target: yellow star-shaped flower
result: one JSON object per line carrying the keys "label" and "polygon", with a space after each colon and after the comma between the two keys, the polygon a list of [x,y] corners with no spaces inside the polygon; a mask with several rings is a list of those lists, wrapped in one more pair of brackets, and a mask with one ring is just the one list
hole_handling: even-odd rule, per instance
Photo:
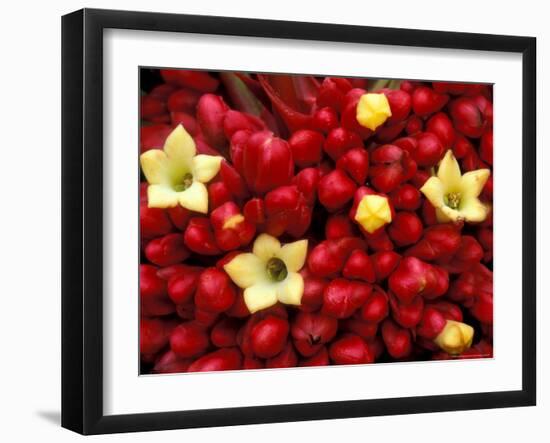
{"label": "yellow star-shaped flower", "polygon": [[464,323],[451,320],[447,320],[444,328],[434,340],[434,343],[438,345],[441,349],[450,354],[455,355],[459,355],[471,346],[474,333],[474,329],[470,326]]}
{"label": "yellow star-shaped flower", "polygon": [[385,123],[386,120],[392,115],[390,106],[387,97],[382,93],[366,93],[361,96],[356,109],[356,118],[360,125],[365,127],[373,131],[378,127]]}
{"label": "yellow star-shaped flower", "polygon": [[482,169],[471,171],[461,175],[460,167],[451,150],[448,150],[439,165],[437,175],[429,178],[420,190],[435,208],[438,221],[442,223],[452,221],[481,222],[488,216],[489,208],[480,201],[478,197],[482,191],[485,184],[490,175],[490,169]]}
{"label": "yellow star-shaped flower", "polygon": [[300,305],[304,289],[303,278],[298,272],[304,265],[306,259],[308,240],[301,240],[281,246],[278,239],[267,234],[260,234],[254,242],[252,253],[243,253],[236,256],[223,267],[235,284],[244,290],[244,300],[246,305],[251,313],[267,308],[279,302],[294,305]]}
{"label": "yellow star-shaped flower", "polygon": [[147,190],[149,207],[160,208],[174,207],[179,204],[188,210],[204,213],[208,213],[208,194],[205,184],[216,176],[220,169],[222,157],[197,154],[195,144],[192,138],[182,126],[178,125],[169,135],[166,140],[163,149],[151,149],[140,156],[141,167],[149,185]]}
{"label": "yellow star-shaped flower", "polygon": [[367,232],[371,234],[386,224],[392,221],[391,209],[387,198],[383,196],[372,194],[374,195],[365,195],[361,200],[357,208],[355,219]]}

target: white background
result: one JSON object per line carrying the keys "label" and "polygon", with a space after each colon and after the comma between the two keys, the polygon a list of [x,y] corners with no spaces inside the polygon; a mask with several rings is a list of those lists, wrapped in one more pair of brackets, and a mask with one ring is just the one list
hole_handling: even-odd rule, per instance
{"label": "white background", "polygon": [[[0,108],[2,136],[1,184],[2,282],[3,313],[0,323],[1,366],[0,391],[0,435],[4,441],[75,441],[83,438],[58,427],[60,403],[60,31],[60,15],[83,6],[284,19],[462,31],[533,35],[538,36],[538,123],[539,127],[538,144],[542,149],[543,121],[550,120],[550,113],[543,114],[543,102],[548,103],[548,92],[542,85],[543,72],[549,73],[550,32],[547,28],[547,16],[542,9],[543,2],[494,2],[464,1],[447,7],[439,1],[414,2],[395,0],[390,3],[340,1],[324,4],[277,0],[277,2],[209,1],[179,3],[157,0],[153,3],[138,0],[89,2],[12,2],[4,5],[1,43],[2,54]],[[493,441],[547,440],[549,432],[550,396],[549,382],[543,378],[550,368],[548,345],[550,338],[550,326],[542,324],[543,314],[548,308],[548,301],[539,296],[539,407],[525,408],[285,424],[95,437],[93,441],[176,441],[189,440],[235,442],[299,441],[305,438],[328,442],[344,438],[447,442],[489,439]],[[548,267],[548,234],[541,229],[539,239],[539,258],[545,260],[544,267]],[[539,225],[549,224],[547,207],[539,209]],[[539,195],[549,195],[548,178],[539,182]],[[543,165],[549,170],[548,155],[539,157],[539,178]],[[550,285],[539,278],[539,294],[548,293]],[[543,266],[539,259],[539,275]]]}
{"label": "white background", "polygon": [[[115,414],[276,404],[515,390],[521,389],[521,297],[511,297],[502,304],[503,296],[521,293],[521,279],[509,279],[521,265],[521,236],[509,236],[509,229],[522,229],[521,211],[508,211],[508,201],[521,202],[521,186],[509,178],[521,162],[521,128],[515,125],[521,110],[521,56],[482,52],[341,44],[333,44],[216,36],[110,30],[104,35],[104,168],[104,234],[104,379],[106,383],[104,402],[104,414]],[[209,69],[306,72],[359,76],[443,79],[494,83],[495,127],[495,200],[495,245],[494,282],[496,298],[494,317],[495,359],[483,359],[475,361],[373,365],[351,367],[307,368],[267,371],[240,371],[212,374],[182,374],[170,376],[136,377],[139,371],[136,353],[138,347],[138,260],[138,170],[133,162],[138,144],[137,68],[139,64],[149,66],[190,66]],[[247,53],[246,59],[232,55]]]}

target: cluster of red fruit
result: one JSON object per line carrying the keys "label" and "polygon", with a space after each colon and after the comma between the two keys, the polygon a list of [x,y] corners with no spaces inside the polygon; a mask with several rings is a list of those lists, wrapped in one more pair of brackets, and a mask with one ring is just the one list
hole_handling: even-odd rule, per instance
{"label": "cluster of red fruit", "polygon": [[[492,88],[486,85],[434,82],[369,80],[325,77],[223,73],[177,70],[154,71],[160,81],[141,98],[141,152],[161,148],[170,132],[180,123],[193,138],[199,154],[223,156],[218,174],[208,184],[208,213],[202,214],[178,205],[166,208],[148,207],[147,182],[142,181],[140,212],[141,243],[140,288],[141,314],[140,341],[142,372],[160,373],[373,363],[380,361],[393,361],[485,357],[492,355],[493,288],[492,279],[492,174],[479,197],[489,210],[486,220],[476,223],[439,221],[434,207],[420,190],[450,148],[462,171],[492,169]],[[251,314],[240,289],[223,268],[237,254],[249,251],[255,238],[264,232],[286,243],[305,238],[309,243],[306,263],[299,272],[304,282],[300,306],[278,303]],[[357,116],[358,103],[367,91],[385,95],[392,114],[374,130],[361,124]],[[363,197],[371,195],[386,197],[391,213],[387,223],[372,232],[356,220]],[[449,322],[474,328],[473,342],[463,343],[451,337],[444,346],[441,336]]]}

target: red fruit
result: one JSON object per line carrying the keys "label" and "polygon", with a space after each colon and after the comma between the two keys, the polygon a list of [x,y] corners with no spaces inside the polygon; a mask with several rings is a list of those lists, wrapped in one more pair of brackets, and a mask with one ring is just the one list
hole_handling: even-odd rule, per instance
{"label": "red fruit", "polygon": [[485,119],[479,106],[475,99],[467,97],[460,97],[451,102],[449,109],[454,125],[458,131],[469,137],[478,138],[482,135],[487,125],[487,120]]}
{"label": "red fruit", "polygon": [[453,224],[440,224],[427,228],[424,232],[423,238],[415,245],[409,248],[404,255],[417,257],[422,260],[431,261],[444,259],[455,254],[460,246],[461,242],[461,238],[459,230]]}
{"label": "red fruit", "polygon": [[[391,203],[392,203],[395,209],[410,211],[415,211],[420,207],[421,203],[421,195],[417,188],[409,184],[404,184],[392,192],[390,196]],[[421,171],[417,171],[417,173]]]}
{"label": "red fruit", "polygon": [[191,211],[179,205],[172,208],[167,208],[167,210],[169,217],[172,222],[180,231],[184,231],[191,217]]}
{"label": "red fruit", "polygon": [[341,271],[347,259],[354,249],[365,249],[365,243],[361,239],[354,237],[345,237],[345,238],[325,240],[313,248],[308,255],[307,263],[309,269],[313,275],[320,277],[327,277],[335,274]]}
{"label": "red fruit", "polygon": [[474,147],[468,139],[462,135],[457,133],[455,143],[453,147],[453,153],[457,159],[462,159],[467,156],[474,151]]}
{"label": "red fruit", "polygon": [[379,287],[375,286],[370,296],[362,307],[360,313],[361,320],[368,322],[377,324],[387,317],[388,313],[389,313],[388,298],[385,292]]}
{"label": "red fruit", "polygon": [[202,271],[202,268],[187,266],[184,265],[186,269],[182,269],[181,271],[169,278],[167,290],[170,298],[175,304],[179,305],[184,304],[192,300],[192,298],[197,288],[199,277]]}
{"label": "red fruit", "polygon": [[295,163],[299,167],[305,167],[315,165],[319,163],[321,159],[322,148],[324,143],[324,137],[318,132],[307,129],[302,129],[293,133],[288,142],[292,153],[292,157]]}
{"label": "red fruit", "polygon": [[390,106],[392,116],[387,120],[391,123],[400,122],[407,118],[411,110],[411,105],[412,101],[409,93],[403,90],[381,89],[379,92],[383,93],[387,98]]}
{"label": "red fruit", "polygon": [[162,124],[156,124],[152,125],[141,126],[140,131],[140,151],[141,153],[145,152],[150,149],[158,148],[158,149],[162,148],[166,139],[173,129],[170,125]]}
{"label": "red fruit", "polygon": [[314,128],[326,134],[338,126],[338,116],[334,109],[327,107],[318,109],[313,115],[312,118],[312,124]]}
{"label": "red fruit", "polygon": [[242,355],[238,349],[239,348],[223,348],[205,355],[194,361],[188,368],[188,372],[202,372],[209,371],[232,370],[236,370],[241,369],[242,363]]}
{"label": "red fruit", "polygon": [[224,130],[224,120],[229,108],[220,96],[212,94],[203,94],[197,105],[197,120],[200,126],[203,135],[208,144],[218,149],[222,149],[226,147],[227,143],[227,139]]}
{"label": "red fruit", "polygon": [[356,310],[364,304],[371,294],[372,288],[370,284],[347,280],[342,278],[338,278],[331,281],[326,287],[323,294],[323,302],[322,313],[339,319],[349,317],[354,314]]}
{"label": "red fruit", "polygon": [[320,107],[325,107],[327,106],[333,108],[338,111],[340,111],[342,107],[345,95],[353,86],[347,79],[335,77],[326,77],[323,81],[319,89],[316,104]]}
{"label": "red fruit", "polygon": [[230,140],[230,153],[231,161],[236,170],[241,174],[243,174],[243,162],[244,152],[246,148],[246,145],[253,131],[247,130],[240,130],[233,135]]}
{"label": "red fruit", "polygon": [[263,369],[264,365],[262,361],[253,357],[245,356],[243,361],[242,368],[243,369]]}
{"label": "red fruit", "polygon": [[480,140],[480,146],[479,151],[481,159],[490,165],[494,164],[493,163],[493,131],[492,129],[483,133]]}
{"label": "red fruit", "polygon": [[485,292],[481,292],[474,300],[472,307],[470,309],[471,314],[482,323],[484,324],[493,325],[493,297],[492,293]]}
{"label": "red fruit", "polygon": [[368,151],[362,148],[352,148],[339,158],[336,164],[336,168],[344,171],[360,185],[365,184],[369,169],[369,160]]}
{"label": "red fruit", "polygon": [[484,250],[475,238],[466,234],[461,239],[460,245],[456,252],[448,262],[442,263],[442,265],[448,272],[456,274],[464,272],[483,259],[484,254]]}
{"label": "red fruit", "polygon": [[433,307],[427,306],[424,310],[421,320],[416,329],[416,333],[421,337],[430,340],[434,340],[444,328],[446,324],[446,319],[440,311]]}
{"label": "red fruit", "polygon": [[413,157],[419,166],[428,167],[434,166],[441,160],[444,155],[446,150],[441,141],[436,135],[429,132],[425,132],[417,135],[417,148],[414,152]]}
{"label": "red fruit", "polygon": [[328,280],[324,278],[313,276],[306,266],[299,272],[302,276],[304,281],[304,289],[301,301],[301,309],[307,312],[317,311],[321,307],[323,300],[323,292],[328,282]]}
{"label": "red fruit", "polygon": [[325,366],[329,364],[329,357],[327,349],[323,346],[317,353],[312,356],[308,358],[301,359],[299,362],[299,366],[306,367]]}
{"label": "red fruit", "polygon": [[371,234],[368,233],[361,228],[361,230],[366,238],[368,247],[374,251],[390,251],[394,249],[394,246],[386,231],[385,227],[383,227]]}
{"label": "red fruit", "polygon": [[349,332],[359,336],[365,340],[369,340],[376,336],[378,329],[378,323],[369,322],[360,320],[356,318],[357,314],[355,316],[350,318],[339,321],[340,330],[345,332]]}
{"label": "red fruit", "polygon": [[246,113],[229,109],[225,114],[223,122],[223,126],[225,135],[229,141],[237,131],[246,130],[253,132],[267,129],[265,123],[259,118]]}
{"label": "red fruit", "polygon": [[209,203],[209,209],[213,210],[217,208],[227,202],[232,201],[232,195],[225,183],[221,182],[212,182],[207,187],[208,191]]}
{"label": "red fruit", "polygon": [[169,298],[167,294],[166,286],[166,282],[158,276],[156,267],[149,265],[141,264],[139,281],[140,287],[140,294],[141,314],[145,316],[156,316],[169,314],[175,312],[175,306]]}
{"label": "red fruit", "polygon": [[408,357],[412,351],[412,344],[411,335],[409,331],[396,325],[391,319],[386,319],[382,324],[382,338],[389,354],[396,359],[402,359]]}
{"label": "red fruit", "polygon": [[389,193],[403,182],[411,178],[416,171],[416,164],[409,156],[408,152],[397,146],[388,144],[379,147],[374,150],[371,155],[371,164],[369,173],[372,185],[379,191],[385,193]]}
{"label": "red fruit", "polygon": [[184,112],[172,112],[170,115],[170,119],[172,126],[182,125],[190,135],[194,137],[199,135],[200,129],[196,120],[193,116]]}
{"label": "red fruit", "polygon": [[411,181],[412,185],[416,187],[417,188],[421,188],[425,183],[431,176],[431,173],[426,170],[424,170],[418,169],[414,176],[412,177]]}
{"label": "red fruit", "polygon": [[251,344],[253,353],[260,358],[269,358],[273,357],[281,352],[286,344],[289,331],[289,325],[286,320],[275,316],[269,316],[261,320],[252,327],[251,334]]}
{"label": "red fruit", "polygon": [[243,175],[249,188],[258,194],[263,194],[275,188],[289,184],[293,175],[294,167],[291,149],[286,141],[276,137],[269,131],[261,131],[253,134],[248,138],[243,155]]}
{"label": "red fruit", "polygon": [[296,353],[291,343],[288,342],[282,352],[275,356],[267,360],[265,366],[267,368],[282,368],[293,367],[297,366],[298,358]]}
{"label": "red fruit", "polygon": [[390,143],[398,137],[406,127],[406,121],[403,121],[391,124],[387,124],[377,129],[375,136],[376,141],[382,143]]}
{"label": "red fruit", "polygon": [[242,289],[238,289],[235,301],[231,307],[224,313],[231,317],[239,318],[243,318],[248,317],[250,313],[246,304],[244,300],[243,291]]}
{"label": "red fruit", "polygon": [[330,211],[335,211],[343,207],[352,199],[356,189],[356,184],[342,171],[337,169],[319,179],[318,192],[319,201]]}
{"label": "red fruit", "polygon": [[343,154],[353,148],[359,147],[362,148],[363,144],[361,138],[356,133],[340,127],[341,128],[336,128],[330,131],[327,136],[324,145],[324,150],[334,161],[338,160]]}
{"label": "red fruit", "polygon": [[443,108],[450,98],[445,94],[440,94],[428,87],[424,86],[418,86],[412,94],[412,105],[414,113],[420,117],[427,116],[436,112]]}
{"label": "red fruit", "polygon": [[236,339],[240,324],[234,319],[228,318],[224,318],[216,323],[212,330],[210,334],[210,339],[213,345],[220,348],[231,347],[237,346],[237,341]]}
{"label": "red fruit", "polygon": [[345,265],[342,271],[342,275],[346,278],[351,279],[359,279],[373,284],[376,280],[376,276],[373,264],[370,258],[366,252],[358,248],[357,250],[353,251],[347,260]]}
{"label": "red fruit", "polygon": [[173,233],[150,241],[145,248],[145,255],[149,261],[159,266],[168,266],[185,260],[190,254],[184,244],[182,233]]}
{"label": "red fruit", "polygon": [[357,231],[355,225],[351,221],[349,217],[345,214],[337,214],[333,215],[330,215],[325,225],[325,235],[326,239],[338,239],[344,237],[352,237],[357,235]]}
{"label": "red fruit", "polygon": [[147,205],[147,195],[146,193],[147,185],[142,183],[140,190],[140,209],[139,213],[140,217],[140,232],[141,238],[152,238],[162,236],[172,231],[173,226],[166,210],[158,208],[149,208]]}
{"label": "red fruit", "polygon": [[208,218],[202,217],[193,217],[189,222],[184,234],[184,244],[192,251],[204,255],[216,255],[221,253],[221,251],[217,245],[212,228]]}
{"label": "red fruit", "polygon": [[221,179],[228,189],[235,197],[240,198],[245,198],[249,196],[249,191],[244,180],[239,173],[229,162],[225,161],[221,161],[220,172]]}
{"label": "red fruit", "polygon": [[454,128],[452,123],[447,114],[443,112],[440,112],[432,116],[428,121],[426,131],[435,134],[440,140],[445,148],[449,148],[453,146],[456,136]]}
{"label": "red fruit", "polygon": [[219,81],[208,73],[203,71],[191,70],[166,69],[160,71],[162,77],[166,83],[180,87],[187,87],[202,92],[212,92],[216,90],[219,84]]}
{"label": "red fruit", "polygon": [[247,202],[244,206],[243,211],[245,218],[248,222],[258,225],[265,223],[265,217],[266,219],[265,210],[265,206],[263,200],[259,198],[253,198]]}
{"label": "red fruit", "polygon": [[374,363],[374,357],[365,341],[357,335],[347,335],[332,343],[329,350],[330,359],[336,364],[359,364]]}
{"label": "red fruit", "polygon": [[155,373],[160,374],[177,373],[186,372],[192,360],[184,358],[178,357],[173,351],[169,350],[160,357],[156,362],[152,372]]}
{"label": "red fruit", "polygon": [[393,251],[380,251],[370,256],[375,272],[376,276],[376,280],[379,282],[387,278],[399,264],[401,257],[399,254]]}
{"label": "red fruit", "polygon": [[414,115],[410,117],[409,116],[405,130],[408,135],[414,135],[422,131],[423,129],[423,120],[418,117]]}
{"label": "red fruit", "polygon": [[192,322],[188,322],[179,325],[173,330],[170,336],[170,346],[172,351],[179,357],[188,358],[202,354],[207,350],[210,344],[206,330],[202,327]]}
{"label": "red fruit", "polygon": [[195,307],[194,314],[194,319],[197,324],[205,328],[209,328],[215,324],[218,320],[219,314],[215,312],[208,311]]}
{"label": "red fruit", "polygon": [[228,276],[222,271],[216,268],[208,268],[200,275],[197,289],[195,295],[195,301],[197,308],[210,312],[217,313],[223,312],[231,307],[235,301],[236,296],[236,292],[230,281]]}
{"label": "red fruit", "polygon": [[320,172],[318,168],[314,168],[306,168],[297,173],[293,179],[292,183],[296,186],[305,199],[308,205],[313,206],[316,200],[317,196],[317,191],[318,183],[320,179]]}
{"label": "red fruit", "polygon": [[401,261],[397,268],[390,276],[388,281],[390,290],[397,296],[400,301],[406,304],[410,304],[417,295],[421,295],[426,289],[428,283],[428,279],[431,268],[428,264],[414,257],[404,257]]}
{"label": "red fruit", "polygon": [[493,254],[493,230],[490,228],[480,228],[477,232],[477,239],[482,246],[484,250],[484,254],[483,261],[488,262],[492,260]]}
{"label": "red fruit", "polygon": [[392,312],[392,316],[396,323],[405,328],[413,328],[421,321],[424,308],[424,301],[422,297],[418,296],[414,297],[410,304],[403,304],[394,296],[390,292],[390,304]]}
{"label": "red fruit", "polygon": [[180,89],[173,92],[168,98],[167,105],[169,112],[184,112],[194,114],[198,102],[201,95],[196,91],[188,89]]}
{"label": "red fruit", "polygon": [[299,353],[303,356],[308,357],[312,356],[320,350],[324,344],[330,341],[336,334],[338,326],[338,321],[331,317],[318,313],[313,313],[299,312],[292,323],[291,330],[291,334],[294,340],[294,344]]}
{"label": "red fruit", "polygon": [[254,236],[256,230],[255,225],[247,221],[241,213],[239,207],[233,202],[227,202],[212,211],[210,218],[217,244],[222,250],[227,251],[237,249],[248,244]]}
{"label": "red fruit", "polygon": [[167,100],[171,93],[172,94],[178,88],[174,86],[169,84],[164,83],[154,87],[149,93],[150,96],[158,99],[163,101]]}
{"label": "red fruit", "polygon": [[140,332],[139,336],[140,344],[140,354],[155,354],[164,348],[168,342],[168,339],[170,332],[174,325],[172,322],[168,322],[157,318],[150,318],[142,317],[140,320]]}
{"label": "red fruit", "polygon": [[166,107],[165,103],[161,100],[157,98],[153,97],[149,95],[141,96],[140,103],[140,114],[142,119],[146,120],[166,114]]}
{"label": "red fruit", "polygon": [[391,224],[388,228],[388,233],[391,239],[399,246],[406,246],[418,242],[423,232],[423,226],[419,217],[414,212],[398,212],[393,219]]}

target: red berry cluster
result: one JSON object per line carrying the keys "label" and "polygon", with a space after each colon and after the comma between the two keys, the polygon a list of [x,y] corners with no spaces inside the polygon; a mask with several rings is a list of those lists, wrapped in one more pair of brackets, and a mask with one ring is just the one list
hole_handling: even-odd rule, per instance
{"label": "red berry cluster", "polygon": [[[492,216],[480,223],[438,223],[434,208],[419,190],[450,148],[463,172],[492,167],[492,88],[488,85],[413,81],[390,82],[328,77],[219,73],[179,70],[142,71],[154,84],[141,99],[141,152],[162,147],[167,136],[180,123],[193,138],[199,153],[224,156],[218,175],[208,183],[208,214],[194,213],[180,206],[165,209],[148,207],[146,181],[142,182],[140,206],[141,250],[140,281],[141,326],[140,337],[142,373],[162,373],[371,363],[381,361],[424,360],[492,356],[493,287],[492,280]],[[256,236],[265,232],[286,242],[307,238],[309,247],[306,265],[300,270],[305,286],[300,307],[278,304],[251,315],[243,299],[243,291],[234,284],[222,267],[237,254],[249,250]],[[352,217],[364,195],[387,196],[391,207],[392,222],[370,234]],[[386,96],[392,115],[375,131],[360,125],[355,114],[360,98],[375,85]],[[458,355],[445,352],[434,341],[449,320],[468,323],[475,330],[473,345]],[[492,176],[479,197],[488,205],[492,204]]]}

